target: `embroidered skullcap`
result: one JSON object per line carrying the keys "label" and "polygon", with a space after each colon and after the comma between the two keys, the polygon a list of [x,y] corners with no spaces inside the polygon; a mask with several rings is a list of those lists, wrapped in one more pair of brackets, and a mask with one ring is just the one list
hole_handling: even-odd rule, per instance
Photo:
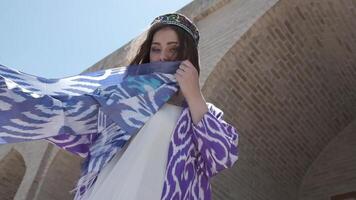
{"label": "embroidered skullcap", "polygon": [[190,34],[195,42],[196,45],[198,45],[199,39],[200,38],[198,29],[197,28],[192,21],[182,14],[176,13],[168,13],[170,14],[166,14],[156,17],[151,24],[151,28],[152,27],[159,24],[164,24],[175,25],[181,28]]}

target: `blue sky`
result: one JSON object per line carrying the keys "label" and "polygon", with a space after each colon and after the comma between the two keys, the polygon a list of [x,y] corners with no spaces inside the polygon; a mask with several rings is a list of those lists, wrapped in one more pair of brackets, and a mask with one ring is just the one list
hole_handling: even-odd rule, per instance
{"label": "blue sky", "polygon": [[57,78],[79,74],[80,73],[123,45],[138,35],[146,29],[151,21],[157,16],[163,14],[176,11],[192,1],[190,0],[152,0],[148,1],[140,0],[121,1],[117,0],[60,0],[33,0],[29,1],[21,0],[0,0],[0,6],[1,10],[0,15],[0,64],[31,74],[48,78]]}

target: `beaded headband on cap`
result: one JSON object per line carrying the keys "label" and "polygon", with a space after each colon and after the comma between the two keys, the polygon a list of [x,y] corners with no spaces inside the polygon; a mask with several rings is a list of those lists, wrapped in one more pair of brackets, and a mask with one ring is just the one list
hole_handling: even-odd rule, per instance
{"label": "beaded headband on cap", "polygon": [[193,38],[196,44],[197,45],[198,45],[199,39],[199,32],[197,28],[193,23],[193,22],[183,15],[178,13],[170,13],[168,14],[162,15],[155,18],[153,22],[151,23],[151,27],[157,24],[165,24],[174,25],[178,26],[183,29],[190,34]]}

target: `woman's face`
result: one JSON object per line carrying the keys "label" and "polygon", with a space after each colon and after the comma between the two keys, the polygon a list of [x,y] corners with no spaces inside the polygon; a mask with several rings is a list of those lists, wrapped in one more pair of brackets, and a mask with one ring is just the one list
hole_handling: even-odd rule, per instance
{"label": "woman's face", "polygon": [[157,31],[153,36],[152,43],[150,49],[150,62],[165,61],[174,61],[177,59],[178,53],[179,42],[177,33],[169,27],[165,27]]}

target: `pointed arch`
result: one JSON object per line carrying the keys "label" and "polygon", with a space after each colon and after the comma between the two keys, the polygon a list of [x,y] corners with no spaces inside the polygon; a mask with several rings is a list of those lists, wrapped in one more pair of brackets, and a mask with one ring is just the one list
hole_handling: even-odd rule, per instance
{"label": "pointed arch", "polygon": [[22,156],[18,151],[13,148],[12,148],[6,156],[1,160],[0,161],[0,199],[5,200],[13,200],[26,172],[26,167],[25,162]]}

